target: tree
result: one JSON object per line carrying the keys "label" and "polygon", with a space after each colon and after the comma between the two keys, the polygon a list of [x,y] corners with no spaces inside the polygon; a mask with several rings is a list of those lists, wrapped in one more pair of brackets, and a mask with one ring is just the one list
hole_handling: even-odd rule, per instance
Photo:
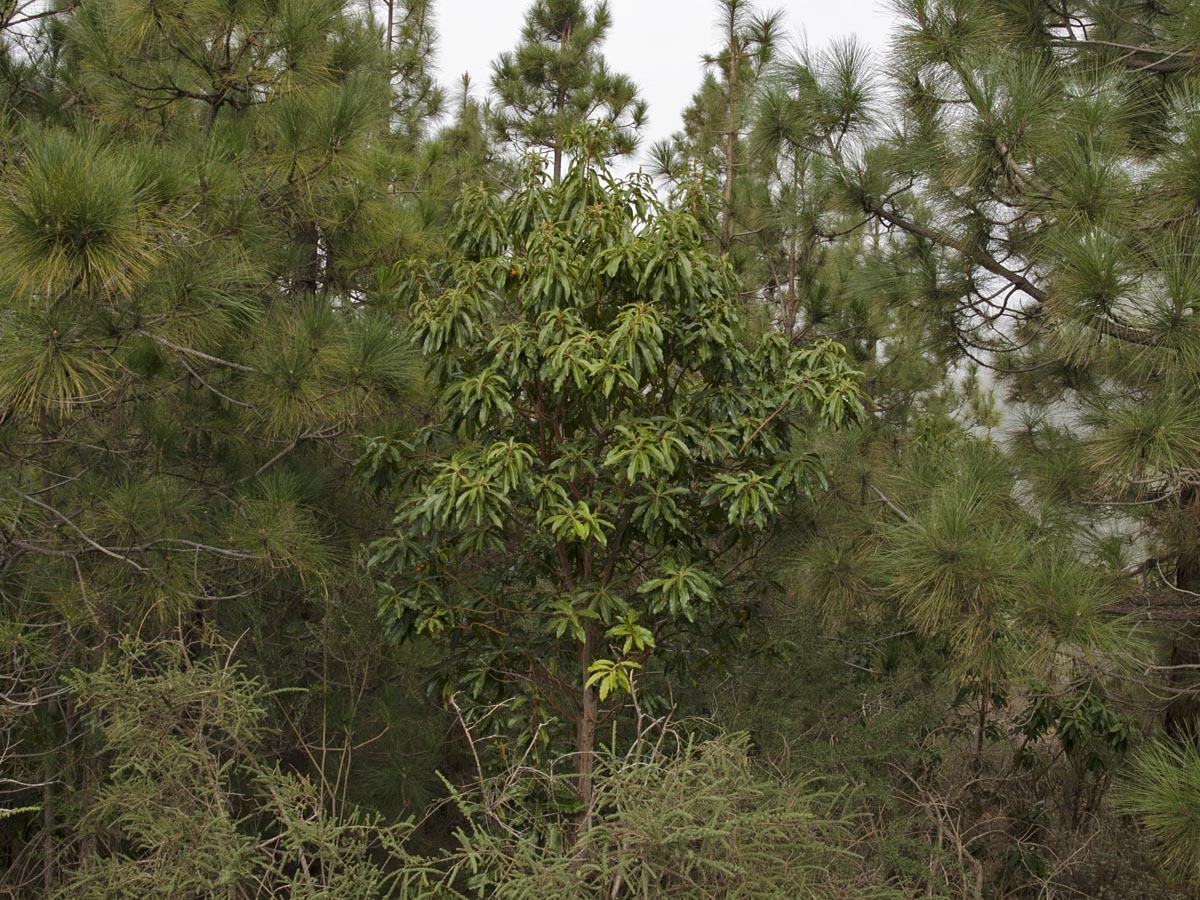
{"label": "tree", "polygon": [[[4,806],[39,807],[38,816],[0,824],[13,885],[36,882],[47,894],[84,850],[79,816],[111,759],[84,726],[65,686],[68,673],[101,670],[125,635],[152,642],[170,633],[192,648],[197,634],[225,634],[251,673],[276,687],[314,688],[276,696],[293,726],[305,737],[336,719],[339,741],[369,719],[359,690],[366,681],[402,693],[407,672],[379,656],[372,615],[351,562],[356,548],[388,515],[351,489],[355,431],[385,429],[404,417],[419,378],[417,360],[401,339],[379,273],[420,243],[405,198],[388,179],[395,163],[388,61],[380,38],[347,3],[319,0],[272,4],[149,4],[132,0],[88,0],[64,6],[37,36],[45,58],[31,53],[20,84],[35,85],[43,100],[3,112],[0,148],[0,637],[4,654],[0,747],[21,749],[4,763]],[[263,751],[309,766],[277,731]],[[352,741],[325,759],[347,759]]]}
{"label": "tree", "polygon": [[[860,162],[827,149],[865,213],[907,240],[933,281],[922,311],[931,337],[990,368],[1007,388],[1009,409],[1027,412],[1016,450],[1045,514],[1073,523],[1082,539],[1123,549],[1117,564],[1142,577],[1155,614],[1195,622],[1179,601],[1200,586],[1192,536],[1197,532],[1193,372],[1195,280],[1189,245],[1195,236],[1194,187],[1197,68],[1185,25],[1195,16],[1189,5],[1079,4],[1039,7],[917,2],[904,5],[907,23],[899,45],[906,126],[874,159]],[[1194,716],[1191,704],[1179,701],[1168,714],[1180,727]],[[1174,645],[1174,664],[1190,662],[1195,642]],[[1143,548],[1149,564],[1128,558]]]}
{"label": "tree", "polygon": [[[408,139],[412,149],[418,144],[428,123],[443,111],[444,92],[434,79],[432,62],[438,37],[433,21],[433,11],[429,0],[385,0],[383,10],[385,45],[388,54],[393,94],[394,131]],[[370,13],[375,13],[375,4],[374,0],[369,5]]]}
{"label": "tree", "polygon": [[[1028,529],[1016,550],[1020,562],[974,594],[981,602],[1015,575],[1019,586],[1035,573],[1047,604],[1040,615],[1059,618],[1066,609],[1101,625],[1119,611],[1176,624],[1168,642],[1171,668],[1149,672],[1170,689],[1165,719],[1175,733],[1194,728],[1195,593],[1195,313],[1194,216],[1198,69],[1192,4],[1091,3],[1039,4],[913,0],[897,4],[903,17],[892,65],[900,105],[889,132],[846,129],[832,112],[860,110],[848,101],[870,88],[864,67],[848,67],[840,90],[818,77],[789,140],[833,169],[844,212],[856,212],[877,229],[876,251],[864,260],[862,285],[875,284],[892,309],[874,320],[901,325],[909,347],[947,362],[961,387],[981,388],[980,370],[1003,397],[1001,447],[1013,468],[1000,495],[1017,501]],[[976,545],[998,518],[992,513],[970,516],[960,542],[916,540],[896,546],[890,573],[905,575],[923,553],[941,547],[944,568],[981,564],[1005,548],[999,538]],[[854,470],[853,490],[885,490],[887,515],[912,517],[891,535],[931,525],[924,503],[916,508],[883,480],[877,457]],[[1108,687],[1135,629],[1128,624],[1109,635],[1099,688]],[[937,392],[908,405],[912,413],[936,412]],[[962,404],[959,420],[997,418],[982,402],[973,413]],[[868,554],[878,534],[868,529],[849,544]],[[1008,633],[1019,656],[1035,647],[1028,634]],[[1052,685],[1076,691],[1068,666]],[[924,577],[916,593],[932,602],[937,595]],[[820,75],[802,60],[796,76]],[[1179,756],[1147,756],[1154,767]]]}
{"label": "tree", "polygon": [[739,194],[738,181],[749,173],[753,161],[747,155],[746,140],[755,105],[754,100],[760,78],[773,58],[780,36],[782,12],[760,14],[750,0],[718,0],[717,24],[723,42],[719,51],[704,58],[709,71],[684,116],[685,132],[655,146],[656,173],[677,178],[685,173],[684,160],[693,159],[719,170],[722,198],[718,240],[721,252],[730,252],[735,242],[734,226],[739,212],[749,212],[753,205]]}
{"label": "tree", "polygon": [[583,0],[535,0],[526,15],[521,43],[515,51],[503,53],[493,65],[492,89],[499,103],[494,116],[495,129],[503,140],[528,148],[546,148],[552,155],[554,181],[562,178],[564,146],[569,134],[585,122],[609,123],[607,153],[615,156],[629,155],[637,147],[638,133],[646,121],[647,104],[637,96],[637,87],[627,76],[611,72],[599,50],[612,23],[608,3],[600,2],[592,8]]}
{"label": "tree", "polygon": [[884,324],[864,300],[863,274],[873,253],[873,233],[861,227],[862,215],[842,202],[839,174],[821,152],[813,152],[811,138],[815,126],[836,144],[857,138],[872,121],[874,97],[856,77],[871,62],[864,47],[848,41],[821,53],[805,51],[799,61],[774,60],[759,74],[744,163],[744,187],[738,217],[746,233],[740,239],[739,253],[751,287],[760,290],[777,310],[775,323],[787,336],[837,333],[854,342],[854,353],[868,365],[876,363],[876,343],[882,336]]}
{"label": "tree", "polygon": [[[745,330],[728,268],[708,251],[693,216],[664,208],[640,178],[616,181],[593,145],[584,145],[562,183],[547,185],[536,170],[507,198],[474,190],[461,203],[457,247],[461,253],[414,311],[413,334],[429,360],[443,397],[445,419],[410,440],[378,439],[367,452],[367,468],[398,480],[397,532],[377,545],[375,557],[392,586],[384,610],[397,632],[448,636],[460,660],[451,684],[482,702],[518,693],[529,735],[558,741],[559,723],[570,723],[582,825],[590,817],[593,751],[605,701],[631,690],[638,670],[688,648],[690,631],[738,629],[758,600],[740,595],[738,586],[753,581],[770,525],[794,498],[820,483],[820,466],[807,447],[807,430],[852,421],[862,410],[855,376],[838,345],[826,341],[794,350],[775,332],[754,339]],[[407,452],[404,447],[424,448],[406,467]]]}
{"label": "tree", "polygon": [[[906,3],[907,24],[901,40],[907,127],[887,149],[864,164],[827,149],[865,210],[924,254],[937,281],[923,311],[941,339],[955,342],[962,356],[978,358],[1011,387],[1011,403],[1023,403],[1036,412],[1068,415],[1072,407],[1088,420],[1069,430],[1084,459],[1099,475],[1095,502],[1155,498],[1144,507],[1154,518],[1171,510],[1185,517],[1190,501],[1189,462],[1193,439],[1187,422],[1191,304],[1189,256],[1182,250],[1193,230],[1185,171],[1192,161],[1189,134],[1196,112],[1188,99],[1192,68],[1184,48],[1171,45],[1172,63],[1153,61],[1154,46],[1188,16],[1129,5],[1119,17],[1105,3],[992,10],[983,3]],[[1191,566],[1186,548],[1159,547],[1172,570],[1186,582]],[[1033,430],[1047,450],[1063,432],[1044,418]],[[1113,42],[1134,42],[1133,57],[1114,52]]]}
{"label": "tree", "polygon": [[[453,119],[429,136],[413,159],[413,191],[418,197],[417,208],[427,229],[440,235],[449,231],[453,221],[453,209],[464,188],[479,183],[498,184],[509,183],[517,177],[520,169],[506,158],[489,125],[492,113],[490,103],[481,101],[472,95],[472,85],[468,76],[464,74],[452,107]],[[409,261],[401,259],[395,262],[402,265]]]}

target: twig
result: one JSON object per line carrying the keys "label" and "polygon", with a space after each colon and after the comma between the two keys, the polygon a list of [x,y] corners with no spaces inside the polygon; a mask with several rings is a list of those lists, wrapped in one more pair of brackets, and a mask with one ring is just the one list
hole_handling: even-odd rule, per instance
{"label": "twig", "polygon": [[915,524],[912,518],[877,487],[872,486],[872,489],[883,503],[906,523],[910,525]]}
{"label": "twig", "polygon": [[189,348],[178,345],[161,336],[143,329],[138,329],[135,333],[148,338],[161,345],[178,353],[192,356],[219,365],[241,371],[251,373],[258,372],[255,368],[223,359]]}

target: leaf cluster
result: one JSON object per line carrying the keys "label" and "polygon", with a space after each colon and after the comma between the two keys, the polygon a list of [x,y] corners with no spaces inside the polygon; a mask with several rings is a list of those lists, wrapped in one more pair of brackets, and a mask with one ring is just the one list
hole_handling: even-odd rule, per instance
{"label": "leaf cluster", "polygon": [[[377,543],[374,562],[384,567],[393,591],[384,609],[400,630],[455,632],[456,640],[484,638],[538,668],[558,658],[551,635],[586,643],[624,622],[646,629],[663,651],[664,629],[719,622],[732,585],[754,573],[748,562],[767,537],[767,527],[791,501],[821,484],[820,466],[804,444],[807,431],[852,421],[862,413],[856,376],[839,345],[825,341],[796,350],[778,335],[747,335],[726,267],[705,248],[695,218],[663,207],[637,178],[617,182],[598,161],[583,159],[555,186],[535,173],[509,197],[470,192],[461,203],[458,240],[461,254],[413,311],[413,336],[429,359],[442,392],[445,421],[425,455],[394,467],[399,500],[395,536]],[[626,671],[610,659],[606,674]],[[638,663],[651,644],[642,636]]]}

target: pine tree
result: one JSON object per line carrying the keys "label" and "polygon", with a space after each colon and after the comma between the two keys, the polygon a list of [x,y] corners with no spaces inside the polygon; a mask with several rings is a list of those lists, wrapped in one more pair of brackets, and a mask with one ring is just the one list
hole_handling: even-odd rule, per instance
{"label": "pine tree", "polygon": [[[1188,3],[1151,8],[1141,4],[1075,4],[1063,8],[915,2],[906,5],[908,23],[899,42],[908,125],[886,155],[855,171],[848,159],[838,160],[866,212],[928,254],[936,294],[923,311],[940,337],[992,369],[1009,389],[1009,407],[1031,413],[1021,443],[1042,458],[1028,460],[1027,473],[1049,507],[1060,497],[1095,538],[1121,538],[1105,525],[1123,521],[1130,554],[1141,546],[1152,559],[1145,587],[1169,607],[1199,586],[1192,536],[1197,530],[1192,472],[1195,453],[1192,311],[1197,299],[1189,244],[1195,239],[1192,130],[1200,110],[1192,100],[1198,69],[1186,42],[1194,12]],[[1064,458],[1093,475],[1090,485],[1064,497],[1047,478],[1046,458]]]}
{"label": "pine tree", "polygon": [[562,180],[565,143],[570,133],[588,122],[603,122],[612,126],[606,153],[612,156],[630,155],[637,146],[639,132],[646,122],[647,103],[639,98],[636,86],[627,76],[611,72],[599,49],[612,23],[608,3],[600,2],[593,8],[584,0],[536,0],[527,12],[520,45],[513,51],[502,54],[493,65],[492,89],[499,102],[494,114],[495,129],[503,140],[527,148],[543,148],[551,152],[554,181]]}
{"label": "pine tree", "polygon": [[[383,0],[384,42],[390,62],[394,118],[393,130],[415,144],[423,134],[424,127],[444,110],[444,92],[433,76],[432,61],[438,37],[433,21],[435,12],[430,0]],[[372,2],[369,9],[374,13],[376,4]]]}
{"label": "pine tree", "polygon": [[[882,321],[913,351],[947,362],[954,374],[949,411],[964,425],[977,418],[993,427],[997,414],[985,402],[959,403],[958,389],[985,390],[979,372],[1003,394],[999,448],[1009,459],[998,497],[1019,500],[1018,525],[992,535],[997,510],[969,512],[976,484],[906,493],[905,481],[889,480],[877,449],[846,469],[848,494],[878,495],[876,511],[895,524],[885,530],[844,519],[845,531],[813,558],[835,596],[900,596],[917,625],[936,612],[936,631],[953,646],[962,636],[987,637],[985,611],[1006,581],[1026,584],[1001,605],[1028,595],[1045,598],[1038,612],[1009,612],[999,622],[1033,622],[1071,639],[1065,656],[1004,627],[968,657],[979,664],[1008,647],[1017,660],[1058,658],[1057,671],[1036,667],[1051,689],[1073,693],[1080,708],[1131,683],[1119,661],[1137,643],[1134,628],[1114,614],[1176,623],[1168,648],[1166,724],[1177,733],[1194,728],[1195,613],[1196,451],[1194,218],[1198,64],[1195,4],[1089,3],[1043,4],[908,0],[891,67],[900,107],[891,134],[863,131],[842,142],[820,103],[796,115],[806,123],[791,140],[834,170],[842,209],[873,221],[879,236],[857,279],[891,304]],[[1151,809],[1194,775],[1167,769],[1191,760],[1187,753],[1150,752],[1143,757],[1131,807],[1155,823],[1171,804]],[[910,397],[912,432],[892,436],[918,455],[917,440],[953,439],[954,423],[937,426],[937,394]],[[1174,868],[1189,872],[1190,841],[1173,821],[1159,832]],[[969,631],[948,575],[992,571],[973,591]],[[868,578],[856,562],[880,552],[887,563]],[[860,66],[843,97],[868,84]],[[996,557],[1016,535],[1007,564]],[[1028,664],[1004,667],[1024,679]]]}
{"label": "pine tree", "polygon": [[685,128],[683,133],[655,146],[656,173],[672,177],[685,175],[685,160],[693,159],[719,172],[722,193],[718,245],[722,252],[729,252],[734,246],[736,220],[751,211],[750,191],[743,192],[739,186],[753,165],[747,146],[760,78],[772,59],[780,39],[782,13],[761,14],[750,0],[718,0],[717,26],[723,42],[718,52],[704,57],[708,73],[684,115]]}
{"label": "pine tree", "polygon": [[[0,154],[0,633],[6,669],[0,747],[21,749],[5,761],[4,806],[40,808],[1,825],[15,883],[37,873],[43,889],[58,883],[64,868],[89,851],[77,824],[109,758],[81,722],[63,687],[69,670],[98,671],[127,634],[151,641],[170,633],[189,646],[210,630],[227,636],[247,668],[276,688],[318,685],[309,692],[278,695],[292,725],[306,737],[335,719],[345,735],[364,725],[367,708],[356,699],[367,678],[382,689],[409,684],[406,672],[375,652],[374,606],[352,563],[358,546],[387,516],[354,490],[355,435],[404,421],[421,376],[393,316],[392,271],[427,243],[408,194],[395,190],[398,153],[410,140],[395,132],[391,68],[380,34],[341,0],[302,0],[285,4],[145,3],[138,0],[86,0],[58,13],[53,27],[34,35],[45,55],[26,56],[19,85],[37,84],[43,100],[5,109]],[[287,740],[262,752],[289,752]]]}

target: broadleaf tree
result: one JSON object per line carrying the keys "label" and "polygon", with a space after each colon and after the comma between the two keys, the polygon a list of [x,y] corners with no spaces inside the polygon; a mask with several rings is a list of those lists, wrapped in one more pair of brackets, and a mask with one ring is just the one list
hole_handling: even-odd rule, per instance
{"label": "broadleaf tree", "polygon": [[[851,422],[862,412],[857,376],[838,344],[823,341],[796,350],[779,333],[751,334],[744,324],[730,268],[707,248],[695,217],[665,208],[640,175],[617,181],[585,141],[561,184],[548,184],[535,165],[512,195],[470,192],[461,203],[456,257],[413,311],[413,335],[429,359],[442,394],[444,418],[414,439],[380,438],[369,446],[363,467],[397,479],[396,534],[377,543],[375,559],[390,585],[384,615],[400,631],[446,636],[460,660],[452,683],[481,702],[519,696],[530,732],[563,742],[562,725],[570,726],[579,800],[585,815],[591,792],[592,754],[604,703],[629,691],[638,674],[686,648],[689,631],[736,628],[747,612],[736,586],[756,575],[755,559],[769,538],[768,527],[794,498],[820,483],[822,470],[806,439],[811,429]],[[421,453],[394,452],[402,441]]]}

